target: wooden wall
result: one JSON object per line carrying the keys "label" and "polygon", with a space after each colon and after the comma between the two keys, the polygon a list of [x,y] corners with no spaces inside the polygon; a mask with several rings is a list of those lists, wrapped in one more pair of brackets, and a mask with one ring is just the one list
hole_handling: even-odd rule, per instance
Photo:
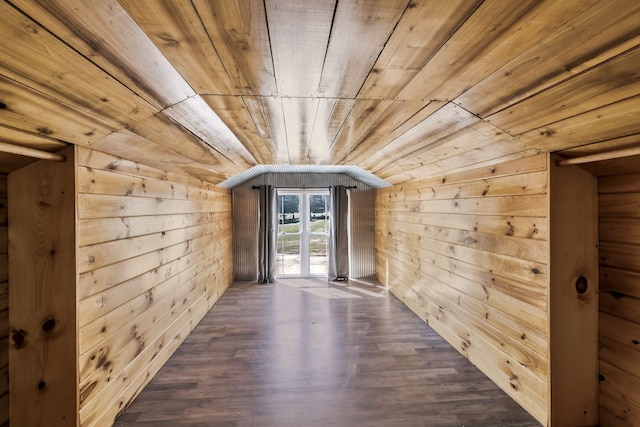
{"label": "wooden wall", "polygon": [[229,191],[192,179],[167,174],[161,171],[84,148],[78,148],[78,260],[79,282],[78,288],[80,399],[80,419],[83,426],[109,426],[155,374],[232,281],[231,200]]}
{"label": "wooden wall", "polygon": [[376,198],[376,269],[378,277],[400,299],[542,423],[547,424],[549,358],[547,323],[548,249],[547,161],[545,154],[403,184],[378,191]]}
{"label": "wooden wall", "polygon": [[640,426],[640,174],[600,176],[599,185],[600,295],[599,338],[600,400],[600,422],[602,426]]}
{"label": "wooden wall", "polygon": [[8,337],[9,333],[8,314],[8,258],[7,203],[7,174],[0,174],[0,426],[8,425],[9,415],[9,391],[8,368]]}

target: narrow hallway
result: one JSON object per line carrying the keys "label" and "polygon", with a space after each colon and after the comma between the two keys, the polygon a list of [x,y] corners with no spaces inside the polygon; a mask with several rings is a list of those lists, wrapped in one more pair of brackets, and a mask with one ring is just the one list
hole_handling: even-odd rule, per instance
{"label": "narrow hallway", "polygon": [[276,284],[234,283],[141,394],[116,422],[119,427],[168,426],[431,426],[539,426],[536,421],[401,303],[377,284],[353,281],[343,284],[327,284],[326,279],[279,279]]}

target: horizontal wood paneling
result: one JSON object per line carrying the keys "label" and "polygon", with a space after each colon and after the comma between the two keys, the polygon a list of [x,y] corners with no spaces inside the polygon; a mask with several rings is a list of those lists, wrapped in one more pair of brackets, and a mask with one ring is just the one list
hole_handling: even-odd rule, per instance
{"label": "horizontal wood paneling", "polygon": [[229,285],[232,279],[231,228],[231,205],[229,192],[191,178],[177,176],[87,149],[80,149],[78,170],[79,184],[78,204],[79,228],[78,270],[80,275],[78,284],[80,417],[83,425],[90,426],[110,425],[136,396]]}
{"label": "horizontal wood paneling", "polygon": [[640,341],[640,261],[640,182],[638,174],[619,175],[604,176],[599,179],[600,299],[599,333],[600,387],[600,421],[602,426],[626,427],[640,425]]}
{"label": "horizontal wood paneling", "polygon": [[[313,4],[290,0],[231,0],[226,2],[167,0],[103,0],[91,3],[75,0],[11,0],[0,5],[0,33],[6,41],[0,49],[0,138],[4,128],[81,145],[217,183],[256,164],[355,164],[394,183],[526,157],[539,153],[591,146],[597,153],[639,133],[640,78],[635,70],[640,57],[639,6],[635,0],[525,0],[505,4],[504,0],[403,0],[342,2],[334,0],[316,0]],[[0,170],[12,170],[24,165],[22,160],[0,157]]]}
{"label": "horizontal wood paneling", "polygon": [[547,179],[544,155],[500,165],[407,183],[378,191],[376,198],[376,269],[378,277],[391,291],[490,377],[543,424],[547,421],[548,378],[549,373],[547,325],[548,242],[547,219]]}

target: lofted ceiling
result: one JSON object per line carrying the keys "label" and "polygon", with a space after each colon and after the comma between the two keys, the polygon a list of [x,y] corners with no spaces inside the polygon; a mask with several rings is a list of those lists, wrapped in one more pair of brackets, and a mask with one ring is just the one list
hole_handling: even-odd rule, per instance
{"label": "lofted ceiling", "polygon": [[[566,158],[640,145],[640,2],[634,0],[95,0],[1,0],[0,9],[0,141],[53,152],[69,144],[86,146],[173,172],[185,173],[216,184],[260,164],[323,165],[353,165],[393,183],[519,158],[540,152],[557,151]],[[30,160],[5,153],[0,156],[0,170],[10,172]]]}

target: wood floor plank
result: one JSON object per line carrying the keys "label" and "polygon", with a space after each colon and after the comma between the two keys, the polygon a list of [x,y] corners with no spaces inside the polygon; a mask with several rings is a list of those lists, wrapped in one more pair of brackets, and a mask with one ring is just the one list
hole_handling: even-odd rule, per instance
{"label": "wood floor plank", "polygon": [[[142,393],[115,423],[120,427],[171,426],[295,426],[356,425],[379,426],[417,425],[442,426],[462,425],[485,426],[540,426],[536,421],[406,307],[376,283],[366,284],[353,282],[340,286],[328,285],[326,280],[281,279],[275,284],[234,283],[226,292]],[[345,298],[336,298],[317,291],[326,287],[341,291]]]}

